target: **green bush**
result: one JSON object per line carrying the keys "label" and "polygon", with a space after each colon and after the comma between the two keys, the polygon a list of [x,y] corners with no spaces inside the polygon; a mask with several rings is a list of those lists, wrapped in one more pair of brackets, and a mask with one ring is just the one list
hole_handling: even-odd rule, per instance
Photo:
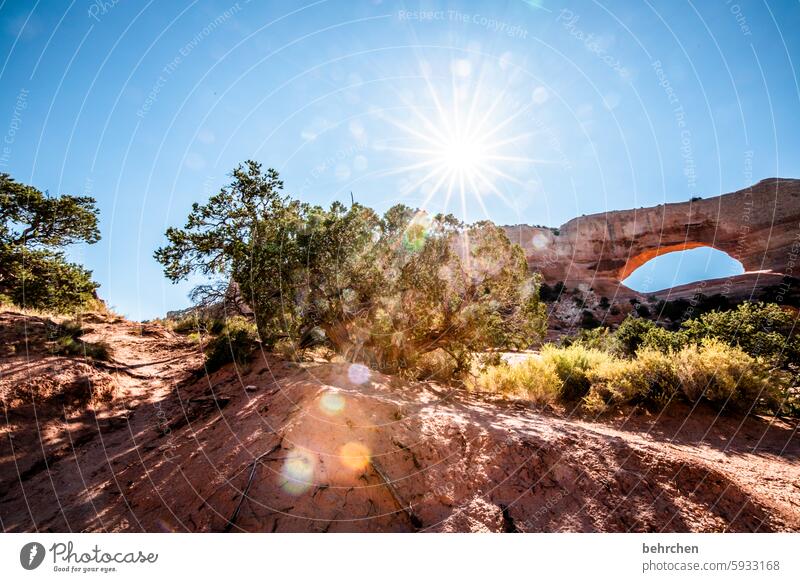
{"label": "green bush", "polygon": [[522,398],[540,404],[547,404],[556,401],[559,397],[560,380],[551,361],[545,361],[542,357],[532,356],[514,366],[503,363],[493,366],[489,366],[475,378],[469,379],[467,383],[467,388],[476,391],[502,394],[502,395]]}
{"label": "green bush", "polygon": [[686,345],[687,341],[686,334],[673,332],[658,326],[653,326],[643,336],[640,348],[650,348],[666,352],[679,350]]}
{"label": "green bush", "polygon": [[234,362],[241,367],[247,365],[258,345],[258,335],[254,324],[243,317],[235,317],[227,320],[221,333],[209,341],[206,347],[206,371],[210,373],[215,372],[228,363]]}
{"label": "green bush", "polygon": [[67,320],[59,324],[53,324],[50,328],[48,333],[53,342],[51,349],[52,354],[77,357],[88,357],[96,360],[107,361],[111,356],[110,346],[105,342],[87,342],[81,339],[84,333],[84,329],[78,320]]}
{"label": "green bush", "polygon": [[614,337],[608,327],[602,326],[591,329],[582,329],[574,336],[568,336],[562,339],[561,343],[562,347],[567,347],[574,344],[579,344],[587,348],[611,352],[614,346]]}
{"label": "green bush", "polygon": [[56,339],[52,349],[53,353],[59,355],[90,358],[95,360],[106,361],[110,360],[110,346],[105,342],[95,342],[97,343],[86,342],[69,335],[65,335]]}
{"label": "green bush", "polygon": [[745,412],[780,412],[797,415],[798,392],[789,373],[774,369],[764,358],[754,358],[738,348],[713,339],[706,339],[702,343],[685,346],[678,351],[641,348],[633,358],[616,357],[606,352],[587,348],[578,344],[567,347],[546,346],[539,357],[533,356],[516,365],[501,364],[488,366],[467,384],[470,389],[526,399],[539,403],[551,403],[558,400],[570,402],[581,398],[584,410],[591,413],[600,413],[624,404],[645,404],[661,407],[676,399],[684,399],[690,402],[704,401],[721,410]]}
{"label": "green bush", "polygon": [[676,370],[684,395],[691,401],[706,400],[718,407],[728,407],[735,410],[748,411],[752,408],[756,410],[777,411],[783,399],[782,397],[791,387],[790,379],[786,374],[773,370],[761,359],[754,358],[737,347],[733,347],[717,339],[706,339],[699,345],[689,345],[676,354]]}
{"label": "green bush", "polygon": [[189,315],[172,322],[171,329],[177,333],[186,335],[194,333],[205,333],[213,335],[220,335],[224,330],[226,323],[225,319],[209,318],[202,318],[195,315]]}
{"label": "green bush", "polygon": [[599,413],[617,405],[644,402],[664,405],[676,395],[679,389],[679,382],[672,356],[653,349],[641,349],[635,359],[608,359],[590,370],[588,376],[592,387],[584,400],[587,411]]}
{"label": "green bush", "polygon": [[560,386],[559,394],[562,399],[572,401],[583,397],[588,393],[590,386],[590,381],[588,377],[588,371],[613,357],[609,354],[599,350],[587,348],[579,344],[564,348],[559,348],[549,345],[544,347],[541,352],[541,357],[544,365],[552,368],[559,380]]}
{"label": "green bush", "polygon": [[784,309],[780,305],[759,303],[744,302],[735,309],[727,311],[714,311],[683,323],[681,329],[688,343],[698,343],[705,339],[718,339],[730,345],[739,347],[748,354],[754,357],[762,357],[779,366],[787,368],[800,366],[800,339],[796,333],[797,319],[796,312]]}
{"label": "green bush", "polygon": [[628,316],[619,326],[614,334],[615,344],[615,352],[625,356],[633,356],[636,352],[643,344],[647,335],[652,329],[656,327],[655,323],[649,320],[637,317]]}

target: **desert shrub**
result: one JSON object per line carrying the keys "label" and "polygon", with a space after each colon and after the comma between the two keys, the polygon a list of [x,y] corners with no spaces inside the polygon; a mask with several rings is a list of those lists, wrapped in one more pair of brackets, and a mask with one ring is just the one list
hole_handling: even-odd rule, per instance
{"label": "desert shrub", "polygon": [[685,334],[678,332],[673,332],[659,326],[655,325],[646,332],[642,339],[640,348],[650,348],[664,352],[675,351],[679,350],[686,345],[688,340]]}
{"label": "desert shrub", "polygon": [[587,411],[599,413],[617,405],[645,402],[663,405],[670,401],[679,391],[679,381],[675,368],[673,356],[653,349],[641,349],[634,359],[608,359],[601,362],[589,371],[588,375],[591,385],[589,392],[583,401]]}
{"label": "desert shrub", "polygon": [[199,328],[199,323],[196,318],[189,316],[180,319],[172,323],[171,328],[174,332],[181,334],[189,334],[197,332]]}
{"label": "desert shrub", "polygon": [[561,347],[567,347],[575,344],[579,344],[587,348],[611,352],[614,346],[614,337],[607,326],[601,326],[591,329],[582,329],[576,334],[572,336],[565,336],[561,341]]}
{"label": "desert shrub", "polygon": [[84,329],[78,320],[67,320],[60,323],[51,325],[48,334],[53,341],[51,348],[52,353],[58,355],[89,358],[102,361],[108,361],[111,356],[110,346],[105,342],[87,342],[81,339],[84,333]]}
{"label": "desert shrub", "polygon": [[80,357],[87,357],[96,360],[106,361],[110,359],[111,353],[110,346],[105,342],[86,342],[68,335],[64,335],[55,340],[52,350],[53,354]]}
{"label": "desert shrub", "polygon": [[254,324],[243,317],[235,317],[227,320],[221,334],[210,340],[206,346],[206,372],[211,373],[232,362],[240,366],[247,365],[258,345],[258,335]]}
{"label": "desert shrub", "polygon": [[551,403],[558,399],[560,391],[560,381],[552,362],[536,356],[532,356],[515,365],[502,364],[488,367],[476,377],[467,380],[467,387],[472,390],[500,394],[506,396],[523,398],[541,404]]}
{"label": "desert shrub", "polygon": [[764,360],[752,357],[739,348],[731,346],[717,339],[704,339],[701,344],[694,344],[686,347],[676,354],[676,370],[684,395],[691,401],[706,400],[718,407],[724,407],[737,410],[748,411],[752,408],[773,411],[781,404],[782,394],[789,390],[790,384],[788,376],[772,369]]}
{"label": "desert shrub", "polygon": [[586,309],[582,311],[580,324],[581,328],[586,329],[593,329],[598,328],[601,324],[597,319],[594,314],[591,310]]}
{"label": "desert shrub", "polygon": [[226,319],[211,317],[200,317],[195,314],[190,314],[175,320],[170,320],[169,327],[175,332],[184,335],[195,333],[217,335],[223,332],[226,324]]}
{"label": "desert shrub", "polygon": [[771,304],[744,302],[735,309],[727,311],[713,311],[684,322],[681,327],[681,332],[685,334],[688,342],[697,343],[705,339],[717,339],[733,346],[737,346],[751,356],[764,358],[783,368],[800,366],[800,338],[795,330],[797,323],[797,314],[776,304]]}
{"label": "desert shrub", "polygon": [[659,405],[663,405],[672,400],[679,392],[680,386],[675,364],[675,358],[673,354],[650,348],[643,348],[638,351],[634,360],[636,376],[647,386],[646,390],[641,392],[640,396],[644,401]]}
{"label": "desert shrub", "polygon": [[611,406],[628,402],[638,396],[645,388],[636,376],[636,364],[634,360],[629,360],[613,358],[609,359],[588,370],[586,376],[590,386],[583,400],[584,407],[588,412],[601,413],[608,410]]}
{"label": "desert shrub", "polygon": [[273,351],[284,359],[292,361],[295,360],[299,360],[302,352],[301,349],[296,342],[289,338],[284,338],[277,341],[276,342],[273,347]]}
{"label": "desert shrub", "polygon": [[558,300],[564,291],[564,283],[560,281],[551,286],[546,283],[542,283],[540,287],[540,297],[543,301],[550,302]]}
{"label": "desert shrub", "polygon": [[458,362],[449,354],[442,349],[438,349],[433,351],[423,353],[417,358],[411,371],[413,377],[418,380],[433,380],[443,382],[448,382],[459,376],[461,372],[458,369]]}
{"label": "desert shrub", "polygon": [[636,352],[643,344],[647,335],[652,329],[656,327],[655,323],[649,320],[637,317],[628,316],[619,326],[614,334],[615,346],[614,351],[625,356],[633,356]]}
{"label": "desert shrub", "polygon": [[590,389],[589,371],[603,362],[613,358],[610,354],[599,350],[587,348],[579,344],[563,348],[548,345],[541,350],[541,358],[545,366],[552,368],[556,375],[560,385],[559,394],[562,399],[569,401],[576,400],[585,396]]}
{"label": "desert shrub", "polygon": [[740,349],[713,339],[706,339],[702,343],[682,347],[679,351],[643,347],[631,358],[614,356],[606,352],[575,344],[565,347],[545,346],[540,357],[533,356],[516,365],[501,364],[488,366],[465,383],[472,390],[528,399],[540,403],[551,403],[557,400],[571,402],[580,399],[584,410],[591,413],[601,413],[617,406],[640,403],[661,408],[674,399],[704,400],[716,407],[732,411],[780,412],[796,416],[800,397],[789,373],[774,369],[765,359],[750,356]]}

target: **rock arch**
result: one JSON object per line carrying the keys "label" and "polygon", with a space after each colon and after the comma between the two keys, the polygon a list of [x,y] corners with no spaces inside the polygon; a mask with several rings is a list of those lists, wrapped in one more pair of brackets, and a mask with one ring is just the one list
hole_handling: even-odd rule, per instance
{"label": "rock arch", "polygon": [[639,294],[621,284],[629,274],[649,260],[664,253],[709,246],[722,251],[743,264],[746,274],[729,278],[728,288],[768,286],[787,276],[800,277],[800,179],[769,178],[740,191],[709,198],[636,209],[606,212],[575,218],[556,229],[518,225],[505,227],[507,235],[524,248],[530,268],[540,272],[548,283],[562,281],[569,287],[587,286],[606,296],[634,296]]}

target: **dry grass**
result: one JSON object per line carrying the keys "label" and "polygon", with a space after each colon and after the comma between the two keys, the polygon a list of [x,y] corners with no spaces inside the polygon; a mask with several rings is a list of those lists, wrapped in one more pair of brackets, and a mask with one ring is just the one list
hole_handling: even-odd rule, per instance
{"label": "dry grass", "polygon": [[701,343],[687,346],[678,351],[665,352],[649,348],[639,350],[634,358],[621,358],[606,352],[575,345],[564,348],[546,346],[539,357],[532,357],[516,365],[490,365],[468,382],[469,389],[529,400],[540,404],[579,399],[586,413],[599,414],[622,405],[645,403],[661,407],[677,397],[692,402],[703,400],[718,408],[728,410],[778,412],[783,401],[792,389],[792,379],[788,374],[771,368],[766,361],[750,356],[740,349],[716,340],[706,340]]}
{"label": "dry grass", "polygon": [[592,369],[588,375],[591,386],[583,404],[589,412],[600,413],[622,404],[642,402],[667,403],[679,391],[680,383],[674,367],[674,357],[653,349],[639,350],[636,359],[610,358]]}
{"label": "dry grass", "polygon": [[551,361],[545,361],[541,358],[532,356],[515,365],[502,364],[489,366],[476,377],[467,380],[467,387],[471,390],[481,392],[496,393],[505,396],[525,399],[540,404],[550,404],[559,398],[561,383],[555,367]]}
{"label": "dry grass", "polygon": [[591,370],[613,360],[613,356],[606,352],[578,344],[560,348],[550,345],[545,346],[541,352],[543,362],[552,366],[560,382],[559,396],[563,400],[572,401],[582,398],[589,392],[590,386],[589,374]]}
{"label": "dry grass", "polygon": [[772,369],[762,360],[751,356],[738,348],[730,346],[718,340],[704,340],[702,344],[685,347],[676,354],[675,361],[676,372],[685,395],[691,401],[705,399],[719,406],[727,406],[745,411],[758,404],[767,409],[773,409],[781,402],[780,393],[791,385],[791,378],[785,373]]}

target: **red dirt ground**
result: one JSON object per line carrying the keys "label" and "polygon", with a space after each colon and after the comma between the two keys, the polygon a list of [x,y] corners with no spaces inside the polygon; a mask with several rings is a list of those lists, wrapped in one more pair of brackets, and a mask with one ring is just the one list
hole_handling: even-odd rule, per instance
{"label": "red dirt ground", "polygon": [[[7,312],[0,314],[0,394],[4,406],[0,437],[0,524],[5,531],[522,531],[800,531],[800,444],[796,425],[775,419],[719,417],[708,409],[675,405],[659,416],[633,410],[597,423],[516,403],[490,400],[430,383],[410,383],[345,363],[286,362],[272,355],[261,355],[245,370],[227,367],[211,375],[203,374],[200,347],[155,324],[140,324],[97,316],[88,319],[86,341],[107,341],[112,347],[113,362],[104,364],[50,355],[37,338],[47,324],[42,318]],[[114,398],[76,405],[89,388]]]}

